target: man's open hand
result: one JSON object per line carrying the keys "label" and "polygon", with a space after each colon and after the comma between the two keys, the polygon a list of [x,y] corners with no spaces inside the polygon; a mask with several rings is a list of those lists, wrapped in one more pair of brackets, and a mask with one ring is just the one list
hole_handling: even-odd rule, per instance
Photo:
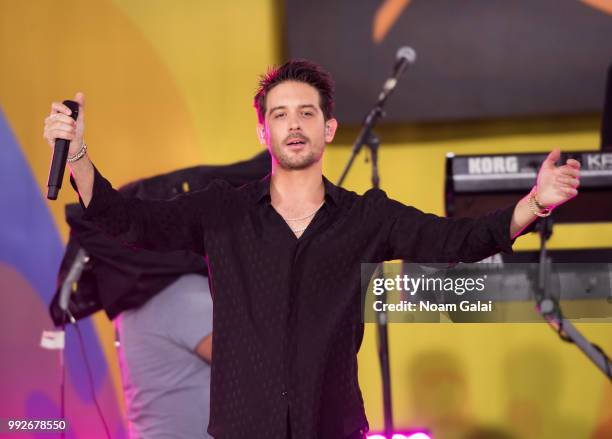
{"label": "man's open hand", "polygon": [[565,164],[557,167],[555,163],[560,159],[560,149],[554,149],[547,157],[542,164],[537,177],[536,189],[537,195],[537,200],[539,204],[548,208],[559,206],[577,195],[578,191],[581,165],[577,160],[571,159],[567,160]]}

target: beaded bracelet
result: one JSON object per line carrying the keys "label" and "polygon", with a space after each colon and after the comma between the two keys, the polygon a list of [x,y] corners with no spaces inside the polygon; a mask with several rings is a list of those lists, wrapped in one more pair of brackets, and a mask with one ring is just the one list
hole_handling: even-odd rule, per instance
{"label": "beaded bracelet", "polygon": [[77,161],[83,157],[87,151],[87,147],[84,141],[81,148],[76,154],[71,157],[67,157],[67,162],[72,163],[76,162]]}
{"label": "beaded bracelet", "polygon": [[531,192],[529,197],[528,204],[532,213],[539,217],[543,218],[550,216],[552,212],[552,208],[542,206],[537,200],[535,192]]}

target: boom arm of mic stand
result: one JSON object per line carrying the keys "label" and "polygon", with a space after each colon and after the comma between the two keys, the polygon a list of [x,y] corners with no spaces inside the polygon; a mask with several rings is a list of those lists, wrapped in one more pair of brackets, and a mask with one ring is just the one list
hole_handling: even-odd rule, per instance
{"label": "boom arm of mic stand", "polygon": [[563,340],[574,343],[605,375],[612,383],[612,362],[603,350],[592,343],[585,338],[572,323],[571,321],[563,317],[560,307],[557,301],[549,298],[539,301],[537,308],[539,313],[557,332]]}
{"label": "boom arm of mic stand", "polygon": [[337,187],[342,185],[354,161],[364,144],[369,144],[373,128],[384,113],[382,106],[382,102],[378,102],[375,107],[373,107],[366,117],[359,134],[354,142],[351,155],[337,183]]}
{"label": "boom arm of mic stand", "polygon": [[586,339],[569,320],[563,316],[558,300],[553,297],[550,290],[551,260],[547,255],[546,242],[552,234],[552,217],[544,218],[539,225],[540,240],[540,252],[539,273],[536,304],[537,312],[542,316],[564,341],[573,342],[606,376],[612,383],[612,362],[602,349],[597,347]]}

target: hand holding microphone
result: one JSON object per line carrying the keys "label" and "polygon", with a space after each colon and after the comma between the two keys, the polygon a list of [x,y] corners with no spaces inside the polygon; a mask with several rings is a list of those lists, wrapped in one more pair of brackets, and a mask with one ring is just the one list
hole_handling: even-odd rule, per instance
{"label": "hand holding microphone", "polygon": [[54,150],[49,176],[47,198],[55,200],[61,187],[66,161],[68,157],[75,157],[81,150],[83,144],[84,122],[84,95],[81,93],[76,93],[74,101],[56,102],[52,103],[50,115],[45,120],[44,132],[43,136]]}

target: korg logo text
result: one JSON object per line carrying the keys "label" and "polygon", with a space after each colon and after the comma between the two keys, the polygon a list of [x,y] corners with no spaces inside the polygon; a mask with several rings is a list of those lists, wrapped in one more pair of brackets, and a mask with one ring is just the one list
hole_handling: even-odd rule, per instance
{"label": "korg logo text", "polygon": [[493,174],[514,173],[518,172],[518,160],[516,156],[508,156],[504,157],[474,157],[468,159],[468,170],[469,174]]}

